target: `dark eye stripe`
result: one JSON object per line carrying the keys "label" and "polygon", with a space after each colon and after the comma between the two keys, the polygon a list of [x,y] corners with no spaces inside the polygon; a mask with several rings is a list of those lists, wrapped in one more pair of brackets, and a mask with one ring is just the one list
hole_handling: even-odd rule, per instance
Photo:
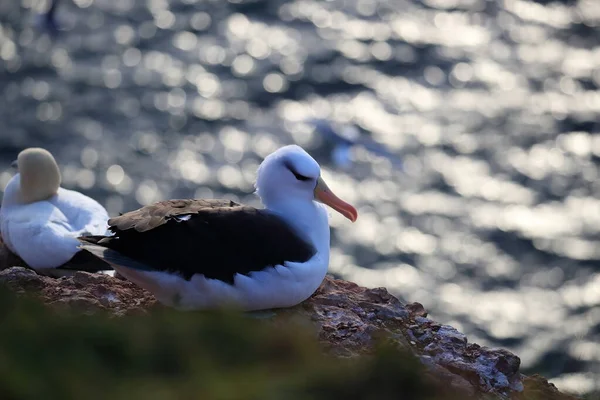
{"label": "dark eye stripe", "polygon": [[311,180],[311,178],[297,173],[294,170],[290,164],[291,163],[285,162],[284,161],[284,165],[293,173],[297,180],[302,181],[306,181]]}
{"label": "dark eye stripe", "polygon": [[310,180],[310,178],[299,174],[292,170],[291,170],[294,175],[295,176],[297,180],[304,181]]}

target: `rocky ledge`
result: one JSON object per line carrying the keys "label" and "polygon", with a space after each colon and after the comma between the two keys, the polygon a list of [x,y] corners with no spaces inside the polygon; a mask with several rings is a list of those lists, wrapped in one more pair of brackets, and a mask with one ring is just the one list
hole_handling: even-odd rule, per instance
{"label": "rocky ledge", "polygon": [[[559,392],[555,386],[539,375],[525,376],[520,373],[520,359],[510,352],[502,349],[492,349],[469,342],[466,336],[451,326],[440,324],[427,318],[427,312],[420,303],[403,304],[384,288],[368,289],[347,281],[327,277],[313,296],[298,306],[288,309],[275,310],[273,316],[269,320],[275,323],[283,323],[289,318],[301,317],[313,321],[320,341],[330,353],[343,357],[349,357],[370,353],[378,337],[387,336],[399,346],[414,353],[427,368],[433,379],[464,394],[464,398],[481,398],[543,400],[576,400],[574,397]],[[84,272],[74,272],[70,276],[55,278],[39,275],[6,248],[0,240],[0,283],[18,293],[34,295],[50,306],[63,307],[83,313],[105,311],[116,316],[149,313],[150,309],[162,307],[151,294],[128,281],[103,274],[92,274]]]}
{"label": "rocky ledge", "polygon": [[[386,335],[398,345],[411,351],[426,365],[430,375],[441,384],[450,386],[463,393],[465,398],[535,399],[575,399],[559,392],[555,387],[540,376],[526,377],[519,372],[520,360],[516,355],[501,349],[491,349],[468,342],[466,336],[450,326],[440,324],[427,318],[427,313],[420,303],[403,304],[383,288],[368,289],[349,282],[328,277],[314,295],[302,304],[291,309],[277,310],[269,320],[275,323],[282,322],[291,317],[306,317],[314,322],[321,342],[331,353],[345,357],[369,353],[377,338]],[[0,283],[19,293],[32,294],[51,306],[64,307],[84,313],[92,313],[103,310],[117,316],[148,313],[152,308],[161,308],[152,295],[130,282],[106,275],[76,272],[70,277],[53,278],[39,275],[32,270],[22,267],[11,267],[0,271]]]}

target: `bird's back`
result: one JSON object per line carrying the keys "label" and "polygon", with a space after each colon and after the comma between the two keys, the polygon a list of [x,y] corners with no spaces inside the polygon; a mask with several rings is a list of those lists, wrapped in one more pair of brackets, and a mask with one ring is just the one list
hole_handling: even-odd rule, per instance
{"label": "bird's back", "polygon": [[104,207],[94,200],[76,191],[60,188],[56,196],[52,197],[49,201],[64,214],[70,226],[70,230],[74,233],[87,233],[95,235],[101,235],[106,233],[108,214]]}

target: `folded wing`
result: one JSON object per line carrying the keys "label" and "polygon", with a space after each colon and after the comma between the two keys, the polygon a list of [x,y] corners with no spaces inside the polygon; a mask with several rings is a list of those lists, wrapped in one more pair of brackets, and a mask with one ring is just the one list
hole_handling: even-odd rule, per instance
{"label": "folded wing", "polygon": [[235,273],[246,274],[276,265],[283,265],[285,261],[305,262],[315,254],[316,250],[279,217],[267,211],[241,205],[232,201],[222,200],[168,200],[150,205],[109,220],[109,228],[115,236],[79,238],[113,250],[154,270],[180,273],[187,280],[195,274],[201,274],[233,284]]}

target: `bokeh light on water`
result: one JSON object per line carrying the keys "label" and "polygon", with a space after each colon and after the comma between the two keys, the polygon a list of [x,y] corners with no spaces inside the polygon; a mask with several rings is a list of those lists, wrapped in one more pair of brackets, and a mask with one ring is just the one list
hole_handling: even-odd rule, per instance
{"label": "bokeh light on water", "polygon": [[[61,164],[64,186],[88,193],[103,203],[112,215],[164,198],[224,196],[258,206],[252,186],[260,159],[281,145],[298,142],[322,163],[325,178],[339,195],[358,206],[361,217],[353,226],[333,213],[331,272],[368,286],[385,286],[404,299],[422,302],[435,319],[452,324],[481,344],[509,347],[521,356],[526,371],[539,371],[567,390],[588,392],[600,381],[600,134],[600,3],[594,0],[552,1],[501,0],[351,1],[131,1],[77,0],[60,2],[57,15],[62,32],[53,37],[36,29],[35,16],[49,5],[41,0],[0,1],[0,186],[4,187],[12,173],[8,166],[22,147],[43,146],[53,152]],[[390,161],[358,147],[351,152],[355,163],[345,170],[337,169],[330,158],[331,146],[308,121],[315,118],[360,128],[364,134],[403,158],[402,173]]]}

